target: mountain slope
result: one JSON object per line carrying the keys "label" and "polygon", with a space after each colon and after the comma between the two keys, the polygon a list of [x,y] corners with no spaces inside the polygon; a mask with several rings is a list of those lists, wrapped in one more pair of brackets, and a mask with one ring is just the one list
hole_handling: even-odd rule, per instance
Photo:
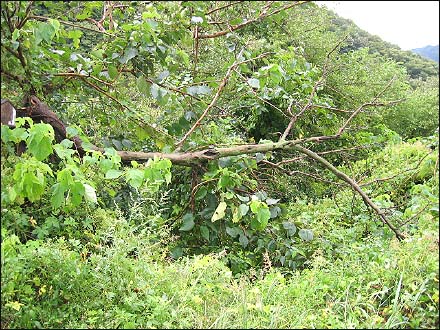
{"label": "mountain slope", "polygon": [[420,78],[424,80],[431,76],[437,76],[439,72],[438,57],[438,45],[437,48],[437,63],[427,59],[412,51],[407,51],[403,50],[398,46],[383,40],[380,37],[373,35],[358,27],[352,20],[341,17],[331,10],[327,9],[330,16],[332,16],[333,29],[338,30],[341,35],[350,35],[350,46],[346,47],[345,51],[354,50],[366,47],[368,48],[370,53],[378,53],[383,56],[392,59],[397,62],[401,62],[407,69],[407,71],[411,78],[418,79]]}
{"label": "mountain slope", "polygon": [[428,45],[429,46],[424,46],[426,47],[412,49],[413,52],[418,54],[425,58],[430,59],[437,62],[438,64],[439,60],[439,45],[434,46]]}

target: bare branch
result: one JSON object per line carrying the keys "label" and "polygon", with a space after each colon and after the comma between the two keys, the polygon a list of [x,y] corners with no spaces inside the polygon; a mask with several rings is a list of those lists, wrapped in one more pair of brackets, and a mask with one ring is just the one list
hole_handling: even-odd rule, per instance
{"label": "bare branch", "polygon": [[24,88],[24,78],[20,76],[16,75],[4,70],[5,69],[1,68],[1,74],[5,76],[9,79],[18,83],[21,88]]}
{"label": "bare branch", "polygon": [[298,145],[293,145],[291,148],[305,154],[311,158],[317,161],[332,172],[338,177],[349,184],[362,198],[365,203],[374,210],[377,215],[379,216],[383,223],[387,225],[395,234],[400,241],[406,237],[392,224],[388,220],[385,216],[383,211],[377,206],[375,204],[361,188],[358,184],[344,173],[340,171],[330,163],[326,160],[310,150],[305,148]]}
{"label": "bare branch", "polygon": [[61,73],[51,74],[54,76],[62,76],[71,77],[86,78],[90,78],[99,82],[105,85],[110,86],[113,84],[100,79],[92,75],[86,75],[78,73],[70,72],[63,72],[65,73]]}
{"label": "bare branch", "polygon": [[373,184],[374,183],[382,182],[387,181],[404,174],[404,173],[417,170],[420,166],[424,159],[432,153],[432,151],[422,157],[415,167],[403,170],[396,174],[392,176],[384,178],[380,178],[372,180],[372,181],[361,184],[359,184],[361,187]]}
{"label": "bare branch", "polygon": [[238,4],[244,1],[234,1],[230,3],[213,9],[207,12],[206,15],[209,15],[215,12],[229,7],[233,5]]}
{"label": "bare branch", "polygon": [[285,10],[289,9],[297,5],[299,5],[307,2],[309,1],[296,1],[292,3],[276,10],[270,13],[267,13],[267,9],[270,8],[266,6],[263,10],[259,15],[259,16],[255,18],[250,20],[236,25],[230,26],[230,28],[229,29],[210,34],[201,34],[199,35],[199,39],[215,38],[218,37],[222,36],[246,26],[257,21],[273,15]]}
{"label": "bare branch", "polygon": [[275,163],[266,160],[262,160],[261,163],[263,163],[275,168],[276,169],[289,175],[289,176],[300,175],[307,176],[319,181],[320,181],[336,185],[345,185],[340,183],[328,180],[325,179],[320,176],[313,174],[301,171],[296,170],[292,171],[287,170]]}
{"label": "bare branch", "polygon": [[[116,103],[122,108],[127,110],[132,111],[129,107],[121,103],[120,101],[100,87],[92,83],[83,77],[80,78],[87,84],[99,92],[103,94],[112,100]],[[149,128],[155,132],[160,136],[164,137],[169,141],[173,141],[173,137],[166,133],[159,130],[155,127],[148,123],[142,118],[138,115],[137,117],[142,124],[149,127]]]}
{"label": "bare branch", "polygon": [[239,65],[265,57],[272,53],[263,53],[258,56],[254,58],[239,62],[235,61],[226,73],[222,81],[219,86],[217,91],[211,102],[207,107],[199,118],[190,129],[176,145],[178,151],[186,140],[194,131],[197,128],[208,113],[210,109],[214,106],[222,91],[228,81],[230,76],[234,70],[235,67]]}
{"label": "bare branch", "polygon": [[[322,152],[316,152],[316,154],[321,155],[329,154],[334,153],[342,152],[350,150],[354,150],[365,149],[369,146],[367,145],[365,146],[357,146],[346,148],[337,149],[333,150],[330,150]],[[283,160],[277,163],[276,164],[280,166],[284,164],[292,163],[298,161],[307,157],[308,156],[301,156],[299,157],[288,159]]]}
{"label": "bare branch", "polygon": [[307,110],[312,107],[312,102],[315,95],[317,91],[318,87],[320,87],[326,78],[328,72],[328,66],[331,54],[346,40],[347,36],[345,36],[328,52],[326,56],[326,60],[323,67],[323,71],[321,76],[319,80],[315,83],[313,88],[309,96],[308,100],[306,104],[297,114],[293,115],[289,123],[284,132],[280,138],[280,141],[285,140],[298,118]]}
{"label": "bare branch", "polygon": [[[94,32],[107,35],[110,36],[115,37],[115,35],[104,31],[97,30],[83,26],[75,24],[70,22],[59,20],[60,23],[65,25]],[[46,21],[50,19],[50,18],[42,16],[36,15],[30,15],[29,18],[30,19],[32,18],[37,20]]]}
{"label": "bare branch", "polygon": [[393,102],[387,104],[385,103],[375,103],[375,102],[391,85],[394,81],[396,77],[395,75],[388,83],[383,90],[376,95],[372,102],[366,103],[362,105],[355,111],[351,114],[351,115],[342,126],[341,126],[336,135],[340,136],[343,132],[352,119],[356,116],[362,111],[364,107],[369,106],[380,106],[393,104],[397,101],[391,101]]}
{"label": "bare branch", "polygon": [[21,22],[18,23],[16,27],[17,30],[21,29],[30,17],[30,11],[32,7],[32,6],[35,1],[30,1],[25,11],[25,15]]}
{"label": "bare branch", "polygon": [[26,69],[27,65],[26,61],[22,53],[13,50],[13,49],[6,45],[2,43],[1,46],[9,52],[15,57],[19,60],[23,68]]}

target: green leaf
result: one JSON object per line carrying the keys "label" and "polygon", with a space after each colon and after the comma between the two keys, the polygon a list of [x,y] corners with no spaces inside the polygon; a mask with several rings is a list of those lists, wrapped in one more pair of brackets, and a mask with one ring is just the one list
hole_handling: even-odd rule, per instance
{"label": "green leaf", "polygon": [[126,173],[126,180],[131,186],[135,188],[139,188],[142,184],[144,180],[144,171],[136,169],[129,169]]}
{"label": "green leaf", "polygon": [[125,52],[123,58],[122,56],[119,60],[120,63],[125,64],[130,60],[138,55],[138,50],[135,48],[127,48]]}
{"label": "green leaf", "polygon": [[78,206],[81,202],[85,192],[85,188],[83,184],[81,182],[77,181],[72,185],[70,191],[70,195],[73,207],[74,206]]}
{"label": "green leaf", "polygon": [[298,232],[299,237],[305,241],[311,241],[313,238],[313,232],[311,230],[305,229],[300,229]]}
{"label": "green leaf", "polygon": [[226,233],[233,238],[237,237],[241,232],[242,234],[242,229],[238,227],[230,227],[226,226]]}
{"label": "green leaf", "polygon": [[111,169],[106,172],[105,177],[107,179],[115,179],[120,177],[123,173],[123,171],[116,170],[112,169]]}
{"label": "green leaf", "polygon": [[170,75],[170,72],[167,70],[165,70],[163,71],[158,74],[157,80],[160,82],[161,82],[165,79]]}
{"label": "green leaf", "polygon": [[54,131],[51,125],[47,124],[39,123],[32,126],[29,130],[29,136],[27,140],[27,145],[30,152],[36,159],[41,161],[47,158],[53,151],[52,146],[52,142],[54,139]]}
{"label": "green leaf", "polygon": [[64,200],[64,193],[66,189],[64,187],[61,183],[56,183],[56,184],[52,186],[52,191],[51,204],[54,209],[59,209],[62,204]]}
{"label": "green leaf", "polygon": [[279,202],[280,200],[281,199],[277,199],[267,198],[266,201],[265,201],[268,206],[273,205]]}
{"label": "green leaf", "polygon": [[249,209],[249,206],[245,204],[240,204],[239,206],[239,210],[241,215],[244,216],[246,215]]}
{"label": "green leaf", "polygon": [[97,198],[95,189],[91,186],[87,184],[84,184],[84,190],[85,188],[84,196],[86,200],[87,201],[93,203],[97,203]]}
{"label": "green leaf", "polygon": [[195,195],[195,199],[197,200],[201,200],[206,196],[207,192],[207,188],[205,186],[201,186],[203,187],[200,187],[197,191]]}
{"label": "green leaf", "polygon": [[257,200],[253,200],[250,204],[251,211],[256,215],[251,221],[251,226],[253,229],[260,230],[264,229],[267,225],[271,215],[270,211],[266,203]]}
{"label": "green leaf", "polygon": [[225,212],[227,205],[225,202],[220,202],[215,211],[211,219],[212,222],[214,222],[221,219],[225,216]]}
{"label": "green leaf", "polygon": [[241,234],[240,233],[239,241],[243,248],[246,248],[249,242],[248,238],[245,235]]}
{"label": "green leaf", "polygon": [[164,89],[160,87],[156,84],[152,84],[151,89],[150,87],[150,92],[153,98],[154,98],[159,101],[167,94],[167,91]]}
{"label": "green leaf", "polygon": [[55,27],[50,24],[43,22],[39,22],[34,32],[35,36],[35,41],[37,45],[43,40],[49,43],[54,36],[55,34]]}
{"label": "green leaf", "polygon": [[257,212],[256,217],[257,215],[257,220],[261,225],[259,229],[263,229],[267,226],[268,220],[269,220],[271,216],[270,211],[268,208],[262,208]]}
{"label": "green leaf", "polygon": [[236,194],[237,198],[241,201],[243,202],[247,202],[251,199],[247,196],[243,196]]}
{"label": "green leaf", "polygon": [[252,87],[258,89],[260,88],[260,83],[259,79],[253,78],[251,78],[247,80],[248,84]]}
{"label": "green leaf", "polygon": [[284,229],[286,229],[289,235],[289,236],[293,236],[296,232],[297,229],[294,223],[288,222],[283,222],[282,224]]}
{"label": "green leaf", "polygon": [[207,227],[203,225],[201,226],[200,227],[200,231],[201,235],[205,240],[209,241],[209,231],[208,227]]}
{"label": "green leaf", "polygon": [[187,88],[188,95],[189,94],[193,96],[202,95],[208,95],[211,93],[211,89],[207,86],[205,85],[201,85],[199,86],[191,86]]}
{"label": "green leaf", "polygon": [[278,206],[274,206],[276,207],[271,207],[270,210],[271,218],[275,218],[280,214],[281,214],[282,211],[280,207]]}
{"label": "green leaf", "polygon": [[109,75],[111,79],[115,79],[118,75],[118,71],[116,67],[112,65],[109,65],[108,70]]}
{"label": "green leaf", "polygon": [[173,259],[177,259],[181,257],[183,254],[183,249],[180,247],[179,246],[172,248],[170,251],[170,253]]}
{"label": "green leaf", "polygon": [[253,213],[256,214],[262,206],[262,202],[261,202],[257,200],[252,200],[250,204],[250,208]]}
{"label": "green leaf", "polygon": [[183,222],[182,226],[179,229],[179,231],[189,231],[195,226],[194,217],[192,213],[186,213],[183,218]]}
{"label": "green leaf", "polygon": [[200,85],[198,90],[198,94],[207,95],[211,94],[211,88],[208,86],[204,85]]}
{"label": "green leaf", "polygon": [[73,41],[73,46],[76,48],[78,48],[80,43],[80,39],[83,33],[79,30],[70,30],[68,34],[68,38],[71,38]]}
{"label": "green leaf", "polygon": [[90,52],[90,55],[95,57],[99,59],[102,59],[103,58],[103,54],[104,50],[102,49],[97,49],[99,50],[94,50]]}
{"label": "green leaf", "polygon": [[12,34],[12,41],[16,41],[20,36],[20,30],[15,29]]}
{"label": "green leaf", "polygon": [[60,26],[60,22],[56,19],[51,19],[53,18],[49,19],[49,22],[50,26],[51,24],[55,31],[55,34],[57,34],[59,30]]}
{"label": "green leaf", "polygon": [[144,76],[139,76],[136,81],[136,86],[137,84],[138,89],[142,94],[147,95],[149,94],[149,85],[145,79]]}

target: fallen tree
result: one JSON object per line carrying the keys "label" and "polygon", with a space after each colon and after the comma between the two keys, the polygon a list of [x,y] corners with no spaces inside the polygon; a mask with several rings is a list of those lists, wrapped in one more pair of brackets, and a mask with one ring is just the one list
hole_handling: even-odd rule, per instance
{"label": "fallen tree", "polygon": [[[354,112],[348,120],[334,136],[328,136],[312,137],[304,139],[292,140],[287,141],[283,140],[261,144],[250,144],[240,145],[224,148],[212,146],[208,148],[191,152],[177,152],[173,153],[151,152],[117,151],[122,161],[128,163],[132,161],[143,162],[151,159],[158,158],[169,159],[173,164],[187,166],[192,166],[224,157],[242,155],[252,155],[258,153],[264,153],[273,151],[288,150],[295,150],[313,159],[329,170],[346,183],[361,196],[365,204],[372,209],[380,217],[381,221],[385,224],[395,233],[397,238],[402,239],[405,237],[398,229],[389,222],[383,212],[368,196],[355,181],[335,167],[321,156],[300,145],[309,142],[317,142],[337,138],[340,136],[350,120],[366,106],[373,104],[371,103],[364,105]],[[49,107],[35,96],[29,96],[27,99],[27,107],[21,109],[19,115],[22,116],[28,116],[37,122],[43,122],[51,125],[55,132],[56,141],[59,142],[67,138],[65,125]],[[72,140],[80,156],[83,156],[86,152],[79,137],[74,137]],[[88,150],[104,151],[104,149],[94,146]]]}
{"label": "fallen tree", "polygon": [[[139,118],[139,122],[149,127],[153,133],[165,139],[172,152],[165,153],[161,152],[117,151],[123,162],[128,163],[132,161],[144,162],[157,157],[169,159],[173,164],[192,167],[226,157],[271,152],[293,151],[310,158],[342,180],[361,196],[366,205],[401,239],[405,236],[388,221],[383,212],[360,187],[357,183],[308,146],[340,138],[356,117],[369,107],[384,107],[393,105],[401,100],[382,101],[381,96],[394,84],[394,77],[369,101],[348,110],[315,103],[316,97],[326,84],[329,74],[338,68],[331,64],[346,38],[342,38],[329,49],[319,70],[313,71],[305,65],[304,71],[294,72],[296,76],[310,74],[307,81],[300,81],[298,85],[308,83],[313,85],[291,94],[285,93],[290,103],[285,109],[257,94],[260,83],[259,79],[247,77],[240,69],[265,60],[275,52],[268,52],[244,56],[244,49],[236,53],[227,65],[225,73],[217,81],[216,90],[208,101],[184,89],[147,76],[146,72],[153,68],[145,68],[143,62],[150,62],[150,55],[167,69],[161,49],[152,51],[149,44],[135,45],[131,43],[133,36],[125,33],[132,30],[148,39],[146,29],[140,28],[129,16],[118,36],[111,12],[125,8],[110,2],[103,4],[103,17],[98,20],[90,18],[85,25],[82,21],[68,22],[64,20],[58,21],[34,13],[34,2],[2,6],[2,15],[7,18],[2,23],[2,33],[9,43],[2,44],[2,57],[9,59],[9,67],[14,67],[15,71],[8,70],[8,66],[2,66],[1,75],[6,81],[17,84],[30,95],[25,98],[24,106],[16,109],[20,116],[30,116],[34,121],[48,123],[54,128],[56,141],[60,142],[68,137],[66,127],[53,110],[35,95],[43,97],[53,89],[62,89],[69,82],[78,82],[79,86],[84,86],[105,97],[122,111],[131,109],[112,92],[116,81],[128,72],[134,76],[140,90],[146,90],[147,83],[151,84],[159,101],[159,88],[204,104],[204,109],[196,114],[189,128],[174,137]],[[233,116],[218,105],[218,101],[225,93],[226,88],[235,75],[255,98],[281,114],[287,122],[280,133],[278,141],[273,140],[262,143],[241,144],[229,146],[201,145],[192,150],[184,145],[200,129],[215,109],[228,115]],[[35,60],[42,58],[38,52],[53,54],[50,42],[62,30],[61,26],[74,27],[100,37],[109,53],[103,56],[103,48],[94,54],[101,62],[85,71],[81,68],[88,62],[77,64],[79,56],[68,47],[54,53],[58,55],[66,53],[71,55],[60,58],[53,56],[59,65],[47,73],[45,66]],[[299,1],[285,4],[273,2],[262,3],[257,16],[254,11],[249,11],[249,17],[239,23],[219,23],[229,27],[212,32],[212,24],[205,26],[198,25],[204,18],[191,16],[191,25],[182,28],[180,33],[186,34],[189,28],[193,33],[193,75],[196,76],[200,43],[223,37],[235,31],[243,30],[287,10],[292,10],[306,2]],[[343,123],[333,134],[291,139],[292,133],[299,120],[317,108],[324,108],[330,112],[342,112]],[[88,150],[105,151],[99,146],[86,147],[79,137],[73,137],[73,141],[79,156],[85,155]],[[28,23],[37,32],[31,41],[39,48],[26,48],[28,34],[16,35]],[[206,17],[221,15],[225,7],[206,10]],[[170,38],[167,34],[158,32],[155,39],[173,40],[177,45],[179,37]],[[54,80],[35,87],[36,72],[45,79]],[[68,37],[78,43],[80,33],[67,31]],[[152,53],[142,59],[140,54],[148,48]],[[265,69],[276,68],[278,76],[282,76],[283,70],[267,65]],[[155,17],[154,11],[147,12],[144,17]],[[275,77],[275,84],[279,84],[281,78]],[[98,30],[90,27],[90,22],[96,25]],[[152,9],[148,3],[142,9]],[[114,49],[124,49],[120,55]],[[99,66],[108,66],[102,72]],[[108,62],[113,57],[119,61]],[[169,8],[165,8],[164,13],[169,12]],[[67,66],[64,61],[71,61]],[[276,168],[284,166],[277,164]],[[291,96],[299,94],[297,98]]]}

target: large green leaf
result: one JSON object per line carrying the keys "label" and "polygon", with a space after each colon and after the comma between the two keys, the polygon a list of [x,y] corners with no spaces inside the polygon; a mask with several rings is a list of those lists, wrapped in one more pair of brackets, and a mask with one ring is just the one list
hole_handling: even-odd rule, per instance
{"label": "large green leaf", "polygon": [[149,85],[143,76],[139,76],[136,81],[136,86],[137,84],[138,89],[142,94],[147,95],[149,94]]}
{"label": "large green leaf", "polygon": [[87,201],[93,203],[97,203],[97,198],[95,189],[91,186],[87,184],[84,184],[84,196]]}
{"label": "large green leaf", "polygon": [[126,181],[132,186],[136,188],[139,188],[142,184],[144,180],[144,171],[136,169],[129,169],[126,173]]}
{"label": "large green leaf", "polygon": [[200,227],[200,233],[203,238],[208,241],[209,241],[209,228],[203,225],[201,226]]}
{"label": "large green leaf", "polygon": [[313,232],[311,230],[305,229],[300,229],[298,232],[299,237],[305,241],[311,241],[313,238]]}
{"label": "large green leaf", "polygon": [[38,22],[38,23],[34,31],[35,37],[35,42],[37,45],[43,40],[49,43],[55,35],[55,27],[51,24],[50,24],[43,22]]}
{"label": "large green leaf", "polygon": [[194,217],[192,213],[186,213],[183,218],[183,222],[182,226],[179,229],[179,231],[189,231],[195,226]]}
{"label": "large green leaf", "polygon": [[53,129],[51,125],[47,124],[40,123],[32,126],[29,130],[29,136],[27,139],[27,144],[29,152],[33,155],[36,159],[41,161],[47,158],[53,152],[52,143],[54,137],[54,133]]}

